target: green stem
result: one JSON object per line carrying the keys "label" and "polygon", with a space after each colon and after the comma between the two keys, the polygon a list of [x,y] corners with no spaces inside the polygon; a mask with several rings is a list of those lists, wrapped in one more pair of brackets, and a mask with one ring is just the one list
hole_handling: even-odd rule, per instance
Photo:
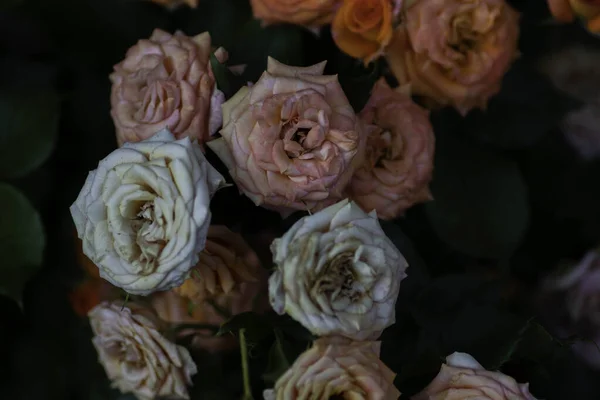
{"label": "green stem", "polygon": [[245,335],[245,328],[241,328],[239,332],[239,337],[241,356],[242,369],[243,379],[243,385],[244,389],[243,400],[253,400],[252,392],[251,387],[248,360],[248,356],[247,345]]}

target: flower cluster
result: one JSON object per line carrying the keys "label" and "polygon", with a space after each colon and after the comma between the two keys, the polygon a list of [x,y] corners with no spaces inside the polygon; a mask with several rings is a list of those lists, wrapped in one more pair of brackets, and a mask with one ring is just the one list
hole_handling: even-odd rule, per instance
{"label": "flower cluster", "polygon": [[[289,66],[269,57],[267,67],[258,80],[243,86],[228,100],[220,90],[210,62],[226,63],[227,50],[213,47],[208,32],[192,37],[155,30],[149,39],[134,44],[110,76],[112,115],[119,147],[90,172],[71,210],[89,277],[70,297],[77,313],[89,317],[99,358],[114,386],[143,400],[161,397],[185,399],[197,368],[190,351],[174,342],[191,338],[189,348],[216,351],[232,347],[231,338],[207,337],[206,330],[224,323],[227,317],[249,311],[264,312],[270,305],[277,314],[288,314],[318,338],[264,394],[265,398],[286,400],[343,398],[396,399],[401,395],[394,385],[395,374],[380,360],[380,334],[395,321],[396,300],[409,263],[380,226],[379,219],[394,220],[413,205],[433,199],[428,187],[433,173],[435,138],[428,111],[412,99],[412,93],[429,99],[428,104],[451,105],[464,114],[474,107],[485,107],[517,53],[518,14],[502,0],[345,0],[250,0],[254,15],[265,24],[294,23],[313,29],[331,23],[332,37],[341,50],[367,64],[385,56],[400,86],[392,88],[383,76],[372,88],[363,110],[353,109],[336,75],[325,73],[326,61],[310,66]],[[205,152],[212,152],[222,161],[238,190],[254,203],[286,217],[296,211],[308,212],[279,237],[268,242],[275,268],[270,277],[247,238],[224,225],[212,224],[211,203],[216,192],[227,185],[223,176],[210,164]],[[532,400],[526,387],[497,372],[488,372],[467,354],[453,354],[431,385],[415,398],[461,398],[465,396]]]}

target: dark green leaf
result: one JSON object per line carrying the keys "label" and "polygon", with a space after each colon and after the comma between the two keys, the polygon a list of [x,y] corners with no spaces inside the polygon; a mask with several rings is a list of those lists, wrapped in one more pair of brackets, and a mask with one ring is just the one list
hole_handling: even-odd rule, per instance
{"label": "dark green leaf", "polygon": [[59,99],[56,93],[48,90],[42,91],[22,91],[12,90],[0,92],[0,118],[3,122],[3,128],[0,134],[0,177],[9,178],[21,177],[42,164],[50,155],[56,140],[59,116]]}
{"label": "dark green leaf", "polygon": [[37,212],[31,205],[25,196],[9,185],[0,183],[0,209],[2,209],[2,218],[0,218],[0,258],[2,262],[0,266],[0,290],[18,299],[20,298],[23,285],[41,266],[45,241],[44,233],[41,220]]}
{"label": "dark green leaf", "polygon": [[409,265],[406,272],[408,276],[403,280],[400,289],[400,295],[404,298],[411,298],[417,294],[429,280],[429,273],[424,261],[417,252],[413,245],[411,240],[407,237],[397,225],[388,221],[380,221],[381,226],[387,236],[394,244],[406,259]]}
{"label": "dark green leaf", "polygon": [[290,351],[290,344],[283,337],[282,333],[277,328],[275,331],[275,340],[270,350],[269,351],[267,367],[263,375],[263,379],[268,382],[276,382],[279,377],[284,374],[291,365],[293,361],[290,361],[288,355]]}
{"label": "dark green leaf", "polygon": [[289,25],[275,25],[262,28],[260,21],[252,19],[242,26],[230,50],[230,65],[247,64],[247,68],[242,76],[247,81],[255,82],[266,69],[268,55],[287,65],[304,66],[304,54],[303,47],[304,35],[309,34],[300,27]]}
{"label": "dark green leaf", "polygon": [[517,63],[506,75],[502,84],[502,91],[491,100],[486,111],[476,110],[470,113],[465,121],[466,130],[471,136],[480,141],[504,149],[516,149],[528,147],[533,145],[558,124],[566,113],[579,107],[580,103],[557,90],[548,79],[523,63]]}
{"label": "dark green leaf", "polygon": [[434,200],[425,205],[426,212],[434,230],[441,239],[456,250],[475,257],[490,258],[503,258],[511,255],[520,243],[529,223],[529,210],[527,189],[517,164],[513,161],[494,152],[477,146],[457,134],[445,132],[437,137],[434,177],[431,186]]}
{"label": "dark green leaf", "polygon": [[246,329],[246,338],[248,342],[255,343],[261,340],[271,333],[273,328],[268,319],[262,315],[254,312],[245,312],[236,315],[221,325],[221,327],[217,333],[217,336],[221,336],[227,334],[236,334],[241,329]]}

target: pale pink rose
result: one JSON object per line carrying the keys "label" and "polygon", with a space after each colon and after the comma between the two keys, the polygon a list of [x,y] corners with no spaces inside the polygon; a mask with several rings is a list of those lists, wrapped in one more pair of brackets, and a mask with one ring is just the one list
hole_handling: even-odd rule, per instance
{"label": "pale pink rose", "polygon": [[442,365],[440,372],[430,384],[420,393],[412,397],[412,400],[462,400],[466,399],[489,400],[537,400],[529,391],[528,384],[519,384],[511,377],[497,371],[489,371],[484,368],[469,354],[456,352],[446,358],[446,363]]}
{"label": "pale pink rose", "polygon": [[432,199],[428,185],[432,177],[435,140],[428,112],[413,102],[410,96],[398,90],[392,90],[382,77],[375,85],[369,100],[359,116],[366,124],[369,133],[364,164],[356,172],[349,186],[350,197],[367,212],[375,210],[379,219],[392,219],[397,217],[414,204]]}
{"label": "pale pink rose", "polygon": [[[137,142],[148,138],[165,128],[171,131],[177,139],[188,137],[204,142],[217,130],[221,122],[221,104],[224,100],[224,96],[216,87],[216,82],[210,66],[210,57],[212,52],[210,35],[207,31],[194,37],[189,37],[178,31],[173,35],[157,28],[149,39],[141,40],[128,50],[124,60],[115,66],[110,78],[112,83],[111,100],[111,113],[116,129],[118,143]],[[224,62],[228,56],[223,47],[215,50],[215,55],[220,62]]]}
{"label": "pale pink rose", "polygon": [[396,374],[392,371],[379,359],[381,342],[365,341],[357,342],[337,337],[329,337],[316,340],[311,348],[300,355],[288,371],[278,379],[273,389],[264,390],[264,400],[294,400],[298,399],[327,400],[333,398],[373,400],[397,400],[401,394],[393,383]]}
{"label": "pale pink rose", "polygon": [[[268,310],[267,284],[268,272],[260,263],[257,256],[240,235],[232,232],[226,226],[210,226],[205,248],[199,255],[199,261],[187,280],[181,286],[170,291],[155,294],[152,299],[153,305],[161,319],[170,323],[188,323],[220,325],[228,320],[218,309],[225,310],[230,316],[249,311],[262,312]],[[192,346],[210,351],[220,351],[237,345],[237,341],[232,336],[216,337],[206,337],[207,331],[197,333],[192,342]],[[185,336],[195,333],[190,330],[185,330],[179,333]]]}
{"label": "pale pink rose", "polygon": [[114,387],[125,393],[134,393],[139,400],[153,400],[158,397],[166,397],[174,399],[189,399],[187,386],[191,385],[191,376],[197,372],[197,368],[187,349],[170,341],[159,332],[162,327],[158,319],[149,309],[131,303],[124,307],[121,302],[104,302],[92,309],[89,314],[90,323],[94,334],[92,341],[98,353],[99,359]]}
{"label": "pale pink rose", "polygon": [[600,351],[597,346],[600,342],[600,253],[595,250],[587,253],[580,261],[565,272],[550,276],[542,286],[540,306],[546,311],[553,310],[545,313],[548,321],[561,337],[568,337],[574,335],[586,340],[579,341],[572,345],[573,350],[592,367],[600,370]]}
{"label": "pale pink rose", "polygon": [[410,84],[414,94],[426,97],[437,105],[451,105],[464,115],[474,107],[485,108],[489,98],[500,90],[502,78],[518,54],[517,48],[519,32],[518,20],[520,15],[502,0],[429,0],[413,2],[405,12],[404,23],[398,27],[386,53],[388,64],[401,85]]}
{"label": "pale pink rose", "polygon": [[361,161],[365,140],[360,123],[348,101],[335,75],[323,76],[325,62],[304,68],[287,66],[269,57],[267,70],[255,85],[244,87],[223,105],[223,120],[222,138],[210,142],[209,146],[225,164],[240,190],[256,204],[279,211],[283,214],[298,210],[319,210],[340,200],[356,166]]}
{"label": "pale pink rose", "polygon": [[594,101],[587,104],[582,108],[571,112],[566,115],[561,123],[561,127],[565,137],[568,142],[576,151],[582,159],[589,160],[596,158],[600,156],[600,97]]}

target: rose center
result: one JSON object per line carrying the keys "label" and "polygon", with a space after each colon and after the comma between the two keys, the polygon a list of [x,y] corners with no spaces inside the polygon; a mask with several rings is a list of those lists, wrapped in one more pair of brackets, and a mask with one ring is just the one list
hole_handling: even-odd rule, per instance
{"label": "rose center", "polygon": [[448,39],[448,46],[460,54],[465,55],[474,49],[475,49],[483,33],[476,30],[473,25],[474,24],[473,17],[467,14],[457,15],[452,21],[450,29],[450,36]]}
{"label": "rose center", "polygon": [[353,252],[343,252],[330,260],[328,265],[324,269],[322,273],[317,279],[316,285],[319,292],[325,294],[333,304],[338,300],[347,299],[353,302],[359,299],[361,295],[360,291],[355,286],[356,277],[353,265]]}
{"label": "rose center", "polygon": [[374,150],[375,153],[372,159],[377,160],[373,163],[376,168],[384,168],[384,161],[390,161],[400,159],[402,155],[401,150],[398,146],[392,146],[392,133],[388,130],[383,130],[380,134],[376,139],[376,143],[371,146]]}
{"label": "rose center", "polygon": [[140,253],[138,260],[142,267],[143,271],[152,272],[159,256],[166,244],[166,234],[165,229],[166,221],[160,209],[155,207],[154,202],[146,202],[141,207],[136,219],[133,220],[131,224],[133,230],[136,234],[136,243],[139,247]]}

